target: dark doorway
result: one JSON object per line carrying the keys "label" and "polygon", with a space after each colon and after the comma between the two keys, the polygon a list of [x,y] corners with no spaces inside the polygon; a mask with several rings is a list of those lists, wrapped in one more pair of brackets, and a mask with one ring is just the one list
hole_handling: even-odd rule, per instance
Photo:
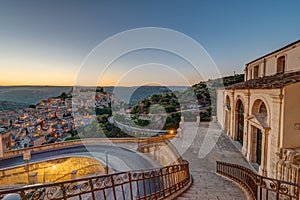
{"label": "dark doorway", "polygon": [[256,153],[256,157],[257,157],[256,161],[260,166],[261,162],[262,146],[262,133],[260,129],[257,129],[257,138]]}
{"label": "dark doorway", "polygon": [[237,126],[238,124],[237,129],[237,141],[239,141],[243,146],[243,142],[244,126],[244,110],[243,105],[241,101],[238,102],[237,119],[238,117]]}

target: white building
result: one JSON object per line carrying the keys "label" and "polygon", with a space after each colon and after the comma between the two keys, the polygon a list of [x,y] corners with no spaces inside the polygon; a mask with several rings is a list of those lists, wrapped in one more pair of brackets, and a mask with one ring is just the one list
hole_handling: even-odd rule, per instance
{"label": "white building", "polygon": [[258,172],[263,175],[294,182],[299,182],[300,146],[300,108],[299,104],[300,96],[300,40],[299,40],[280,49],[254,60],[246,65],[244,70],[245,74],[245,81],[217,91],[217,119],[224,131],[234,140],[239,141],[242,147],[242,151],[248,161],[255,163],[259,166]]}
{"label": "white building", "polygon": [[10,150],[11,144],[11,129],[0,128],[0,158],[3,157],[3,152]]}

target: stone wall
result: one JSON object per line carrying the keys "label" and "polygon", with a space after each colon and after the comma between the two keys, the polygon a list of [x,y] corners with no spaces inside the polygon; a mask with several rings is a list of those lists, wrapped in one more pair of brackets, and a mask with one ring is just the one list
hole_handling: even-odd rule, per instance
{"label": "stone wall", "polygon": [[[75,146],[79,145],[79,146],[87,144],[99,144],[120,143],[137,143],[148,142],[154,140],[163,140],[174,137],[174,136],[170,135],[166,135],[162,137],[142,138],[93,138],[89,139],[75,140],[64,142],[49,144],[41,146],[14,150],[3,152],[3,158],[7,158],[14,157],[22,155],[24,151],[29,150],[33,153],[47,151],[56,149],[55,150],[63,148]],[[1,161],[1,156],[0,159]]]}
{"label": "stone wall", "polygon": [[277,162],[276,171],[276,178],[282,180],[289,182],[297,183],[300,184],[300,152],[297,151],[293,149],[282,149],[279,155],[280,160]]}
{"label": "stone wall", "polygon": [[[86,176],[93,175],[105,172],[103,167],[101,163],[94,159],[86,157],[64,157],[66,158],[61,158],[53,160],[46,161],[26,164],[16,167],[9,168],[0,170],[0,186],[20,184],[26,184],[30,181],[28,175],[31,175],[37,173],[37,183],[52,182],[57,182],[67,180],[72,180],[72,172],[76,171],[76,178],[81,178]],[[29,167],[29,173],[27,172]],[[74,172],[73,175],[74,178]]]}
{"label": "stone wall", "polygon": [[[182,159],[179,152],[177,150],[175,146],[168,140],[166,139],[172,139],[176,137],[182,137],[182,131],[183,125],[185,121],[184,117],[181,117],[181,120],[179,124],[179,128],[177,130],[177,135],[169,135],[162,137],[163,136],[153,138],[149,138],[143,142],[139,143],[138,150],[157,162],[162,166],[167,166],[182,163]],[[200,122],[200,118],[198,115],[196,119],[198,124]]]}
{"label": "stone wall", "polygon": [[172,146],[172,143],[165,141],[161,141],[155,143],[149,144],[143,143],[145,144],[140,144],[138,150],[146,155],[150,158],[156,161],[162,166],[166,166],[174,164],[179,164],[182,160],[179,154],[176,149]]}

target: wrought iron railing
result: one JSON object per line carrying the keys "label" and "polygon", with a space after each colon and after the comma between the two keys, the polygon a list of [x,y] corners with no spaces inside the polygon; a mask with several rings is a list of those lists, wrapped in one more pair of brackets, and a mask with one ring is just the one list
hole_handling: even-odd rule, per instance
{"label": "wrought iron railing", "polygon": [[185,161],[181,164],[168,166],[162,168],[147,170],[143,170],[117,173],[113,174],[90,177],[56,183],[43,184],[43,185],[28,186],[21,188],[5,190],[0,191],[0,196],[1,200],[5,195],[16,193],[20,195],[22,200],[28,199],[37,200],[44,199],[48,200],[53,199],[57,200],[74,198],[77,199],[91,199],[96,200],[100,199],[109,200],[115,200],[120,199],[129,200],[163,199],[172,196],[185,188],[190,182],[189,165],[187,161]]}
{"label": "wrought iron railing", "polygon": [[299,192],[300,190],[300,184],[293,183],[274,179],[262,176],[257,174],[251,170],[245,167],[239,165],[233,164],[217,161],[217,170],[216,168],[217,173],[226,177],[236,182],[246,189],[252,199],[259,200],[264,200],[262,199],[269,200],[287,200],[285,199],[294,200],[300,200]]}

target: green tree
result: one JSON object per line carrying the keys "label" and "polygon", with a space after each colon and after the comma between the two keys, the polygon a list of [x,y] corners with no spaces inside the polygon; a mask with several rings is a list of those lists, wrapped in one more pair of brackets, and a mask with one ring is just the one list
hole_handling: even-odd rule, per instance
{"label": "green tree", "polygon": [[29,108],[31,108],[35,109],[36,107],[36,105],[32,105],[34,104],[30,105],[29,104]]}

